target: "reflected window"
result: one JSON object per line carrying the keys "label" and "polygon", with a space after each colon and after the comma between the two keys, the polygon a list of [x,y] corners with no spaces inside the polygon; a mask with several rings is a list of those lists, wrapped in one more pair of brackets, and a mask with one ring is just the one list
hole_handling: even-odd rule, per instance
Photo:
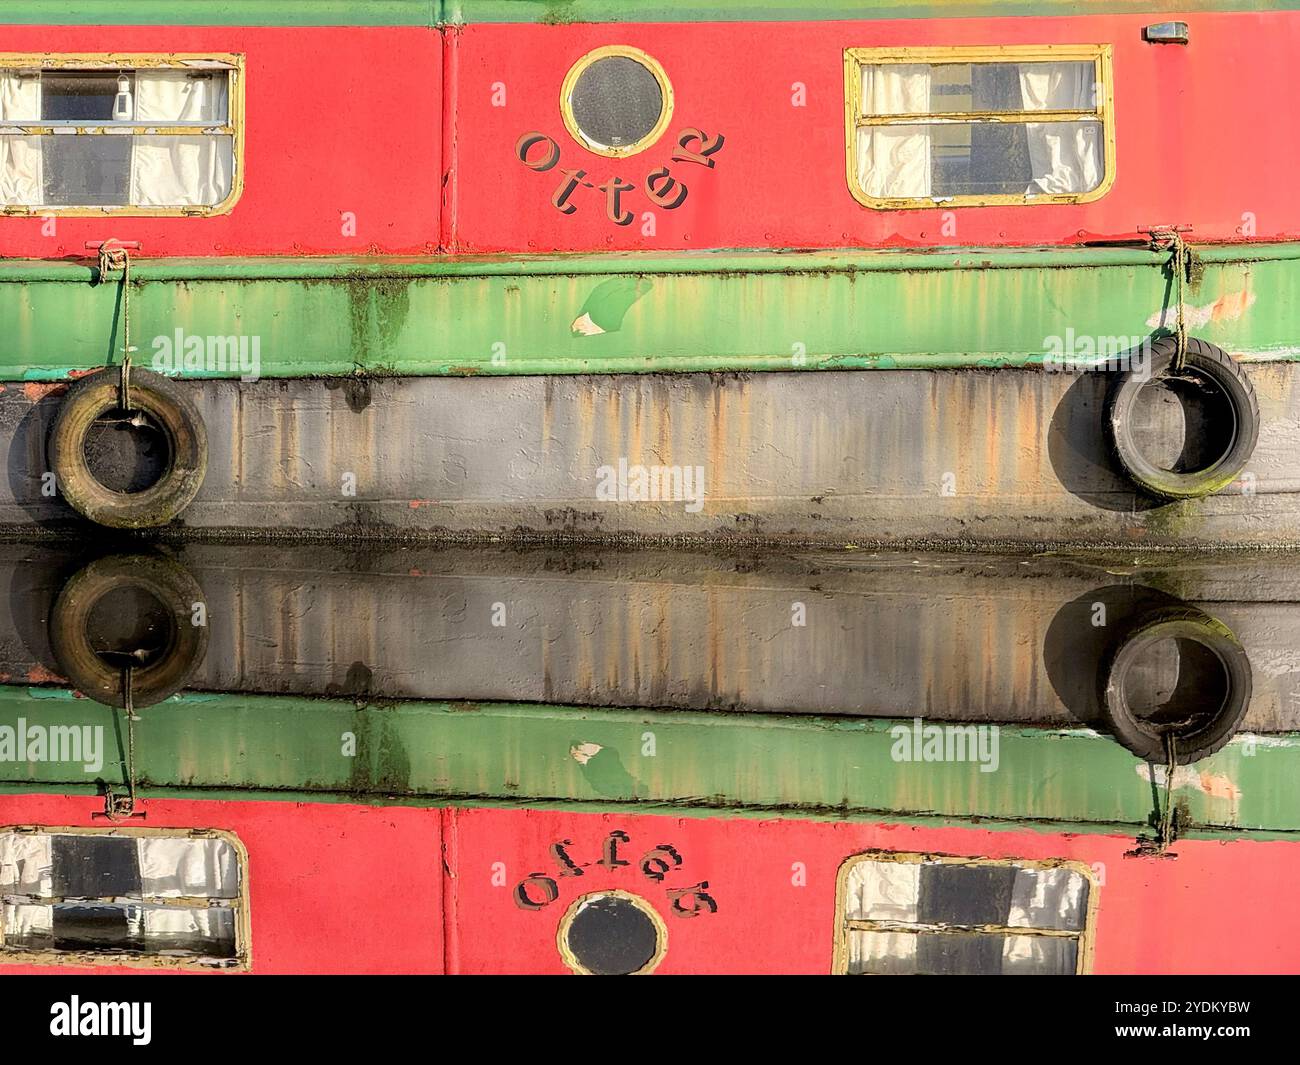
{"label": "reflected window", "polygon": [[245,863],[242,849],[234,838],[214,833],[192,834],[186,831],[96,830],[55,830],[20,828],[0,831],[0,960],[78,964],[101,961],[125,962],[154,960],[172,966],[246,968],[248,949]]}
{"label": "reflected window", "polygon": [[841,868],[835,970],[847,974],[1074,974],[1086,971],[1094,887],[1087,869],[1077,863],[1004,861],[901,854],[854,856]]}

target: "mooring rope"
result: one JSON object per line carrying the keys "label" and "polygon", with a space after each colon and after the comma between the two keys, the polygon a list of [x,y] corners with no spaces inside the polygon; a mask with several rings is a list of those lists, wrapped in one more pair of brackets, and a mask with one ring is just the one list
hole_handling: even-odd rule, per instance
{"label": "mooring rope", "polygon": [[120,269],[122,273],[123,356],[120,369],[119,403],[123,412],[130,412],[130,391],[131,348],[130,341],[129,279],[130,259],[129,250],[112,238],[101,243],[99,250],[99,275],[101,282],[112,272]]}
{"label": "mooring rope", "polygon": [[126,770],[128,793],[124,795],[115,794],[111,784],[105,784],[105,805],[104,816],[109,820],[115,822],[123,821],[135,816],[136,794],[134,722],[138,719],[134,713],[132,688],[133,668],[129,665],[122,670],[123,701],[127,727],[128,746]]}
{"label": "mooring rope", "polygon": [[1171,252],[1169,267],[1175,282],[1176,297],[1175,350],[1170,369],[1174,373],[1180,373],[1185,365],[1187,350],[1187,332],[1185,306],[1185,288],[1191,277],[1194,260],[1193,251],[1184,238],[1182,230],[1176,226],[1166,227],[1155,227],[1144,230],[1150,234],[1154,251],[1164,247]]}
{"label": "mooring rope", "polygon": [[1164,742],[1166,757],[1166,772],[1164,784],[1165,796],[1165,803],[1159,831],[1158,854],[1164,854],[1174,841],[1174,820],[1173,816],[1174,802],[1174,777],[1177,767],[1176,738],[1175,733],[1171,730],[1164,733]]}

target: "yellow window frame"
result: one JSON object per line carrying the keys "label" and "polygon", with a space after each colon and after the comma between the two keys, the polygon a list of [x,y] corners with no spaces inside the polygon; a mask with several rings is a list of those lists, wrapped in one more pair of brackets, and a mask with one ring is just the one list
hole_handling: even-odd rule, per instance
{"label": "yellow window frame", "polygon": [[[252,967],[248,853],[242,841],[230,831],[207,829],[114,827],[110,828],[63,827],[0,824],[0,834],[15,833],[34,835],[100,835],[135,838],[221,839],[234,849],[239,875],[239,894],[229,907],[234,910],[235,954],[233,958],[213,958],[166,955],[146,955],[92,951],[23,950],[4,947],[3,910],[0,906],[0,964],[7,963],[40,966],[100,967],[104,966],[155,969],[234,972],[249,972]],[[141,901],[146,904],[208,909],[212,901],[206,897],[143,896]]]}
{"label": "yellow window frame", "polygon": [[[1010,205],[1079,204],[1098,200],[1108,192],[1115,179],[1115,135],[1111,45],[1070,45],[850,48],[845,50],[846,175],[850,192],[861,205],[879,210]],[[912,125],[931,122],[970,124],[989,122],[1017,123],[1063,121],[1093,117],[1102,124],[1104,167],[1102,179],[1095,189],[1080,193],[1007,194],[900,198],[870,197],[859,182],[856,155],[857,130],[876,125]],[[863,117],[861,113],[861,65],[866,64],[943,64],[1084,61],[1093,61],[1098,95],[1094,109],[1054,111],[949,112]]]}
{"label": "yellow window frame", "polygon": [[[848,941],[850,931],[932,931],[943,934],[975,931],[992,934],[1023,935],[1073,939],[1077,941],[1075,975],[1084,975],[1092,971],[1096,916],[1100,883],[1093,870],[1082,862],[1063,859],[982,858],[913,852],[870,851],[850,856],[842,863],[837,876],[834,944],[833,948],[832,975],[848,975]],[[926,925],[899,926],[898,922],[848,919],[846,913],[848,876],[854,867],[865,862],[882,862],[886,861],[913,864],[936,863],[983,867],[993,866],[1032,870],[1065,868],[1082,875],[1089,884],[1088,899],[1082,928],[1078,932],[1017,926],[945,926],[933,929]]]}
{"label": "yellow window frame", "polygon": [[[672,85],[662,64],[643,50],[627,45],[611,45],[597,48],[584,54],[571,66],[562,82],[559,103],[562,119],[567,130],[576,142],[589,152],[610,158],[625,158],[639,153],[649,148],[661,138],[671,121],[674,105],[674,98]],[[658,84],[661,95],[661,111],[657,121],[650,131],[638,140],[626,145],[610,146],[594,141],[581,129],[573,108],[572,97],[579,79],[586,70],[600,60],[615,57],[630,59],[648,71]]]}
{"label": "yellow window frame", "polygon": [[[211,216],[229,213],[243,192],[244,148],[244,55],[233,53],[0,53],[0,70],[125,72],[154,69],[180,69],[228,73],[228,111],[226,124],[145,126],[121,126],[109,133],[109,123],[70,127],[72,135],[160,136],[165,135],[229,135],[233,138],[231,190],[225,199],[216,205],[145,206],[123,205],[69,206],[49,205],[0,205],[0,215],[25,216]],[[0,131],[25,135],[52,135],[56,127],[26,122],[17,123],[0,121]]]}

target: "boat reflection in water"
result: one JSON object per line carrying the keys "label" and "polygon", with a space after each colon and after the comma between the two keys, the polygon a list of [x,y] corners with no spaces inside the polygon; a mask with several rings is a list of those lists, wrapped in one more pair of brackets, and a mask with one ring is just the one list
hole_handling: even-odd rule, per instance
{"label": "boat reflection in water", "polygon": [[9,608],[0,621],[1,959],[12,967],[108,965],[260,971],[649,972],[985,972],[1284,971],[1295,967],[1300,918],[1287,903],[1300,866],[1296,635],[1300,632],[1300,578],[1286,555],[1115,559],[825,554],[735,557],[637,552],[247,547],[214,544],[86,558],[56,547],[0,547]]}

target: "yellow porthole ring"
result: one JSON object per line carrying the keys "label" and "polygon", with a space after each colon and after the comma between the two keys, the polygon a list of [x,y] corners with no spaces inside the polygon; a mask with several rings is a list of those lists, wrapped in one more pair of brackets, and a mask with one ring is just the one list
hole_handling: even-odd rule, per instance
{"label": "yellow porthole ring", "polygon": [[[565,125],[571,136],[587,150],[603,156],[616,158],[634,155],[651,146],[664,134],[671,120],[674,103],[672,86],[661,64],[647,53],[631,46],[613,45],[598,48],[584,55],[570,68],[563,81],[560,96],[560,110]],[[648,133],[635,142],[625,145],[611,146],[598,143],[582,132],[573,110],[572,95],[580,76],[597,61],[612,57],[621,57],[630,59],[648,70],[659,86],[661,97],[661,110],[658,120]]]}
{"label": "yellow porthole ring", "polygon": [[667,927],[659,913],[642,897],[619,889],[603,889],[586,894],[576,899],[561,918],[556,935],[557,948],[566,966],[579,975],[593,975],[592,971],[585,966],[574,953],[569,943],[569,934],[575,919],[587,903],[604,898],[616,898],[627,902],[649,919],[655,931],[656,945],[652,956],[636,970],[628,975],[648,975],[656,969],[665,957],[668,946]]}

